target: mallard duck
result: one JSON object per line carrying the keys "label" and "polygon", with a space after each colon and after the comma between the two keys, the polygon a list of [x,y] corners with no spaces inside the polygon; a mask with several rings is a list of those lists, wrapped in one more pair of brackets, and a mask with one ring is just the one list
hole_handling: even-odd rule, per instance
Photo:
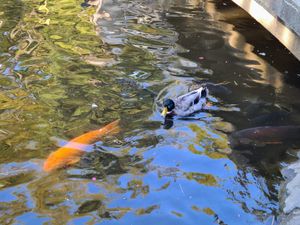
{"label": "mallard duck", "polygon": [[162,116],[166,117],[166,115],[170,115],[187,116],[201,110],[206,104],[206,100],[208,93],[208,89],[205,87],[199,87],[201,88],[192,91],[184,95],[177,97],[175,100],[169,99],[164,100],[163,104],[164,108],[162,112]]}

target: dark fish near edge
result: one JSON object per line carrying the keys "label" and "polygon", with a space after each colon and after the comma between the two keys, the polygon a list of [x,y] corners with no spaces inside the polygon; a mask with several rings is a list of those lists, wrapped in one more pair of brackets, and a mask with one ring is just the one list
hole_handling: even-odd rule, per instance
{"label": "dark fish near edge", "polygon": [[235,147],[252,146],[263,146],[269,144],[280,144],[284,142],[293,140],[296,141],[300,141],[300,126],[266,126],[262,127],[256,127],[242,130],[234,132],[230,136],[230,143],[232,147],[237,148]]}
{"label": "dark fish near edge", "polygon": [[193,86],[192,84],[189,88],[189,91],[196,89],[198,89],[200,87],[204,86],[208,88],[210,92],[210,94],[223,96],[224,95],[229,95],[233,92],[230,89],[225,86],[221,84],[217,84],[209,82],[205,82],[193,81]]}

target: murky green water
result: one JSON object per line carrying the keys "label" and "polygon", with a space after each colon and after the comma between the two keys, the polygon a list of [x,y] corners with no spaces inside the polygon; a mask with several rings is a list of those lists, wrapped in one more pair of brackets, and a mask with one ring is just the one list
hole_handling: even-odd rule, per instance
{"label": "murky green water", "polygon": [[[278,213],[278,191],[281,180],[279,169],[292,159],[293,143],[246,150],[231,149],[227,137],[233,130],[266,125],[299,124],[300,103],[295,96],[299,96],[300,64],[269,34],[239,9],[227,1],[131,1],[127,0],[105,1],[101,8],[98,1],[92,1],[90,6],[79,0],[38,1],[34,0],[13,1],[0,1],[0,224],[117,224],[271,224]],[[122,131],[118,135],[106,138],[94,145],[76,166],[48,174],[42,171],[42,165],[47,155],[72,138],[90,130],[96,129],[116,119],[121,119]],[[184,120],[178,118],[165,123],[160,115],[160,101],[166,97],[176,96],[188,90],[194,81],[224,84],[208,97],[213,105],[211,109]]]}

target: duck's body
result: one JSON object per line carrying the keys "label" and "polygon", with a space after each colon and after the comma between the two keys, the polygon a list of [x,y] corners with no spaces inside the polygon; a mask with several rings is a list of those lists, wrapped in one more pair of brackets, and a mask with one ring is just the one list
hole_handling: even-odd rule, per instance
{"label": "duck's body", "polygon": [[199,111],[205,107],[207,101],[208,89],[205,87],[199,87],[201,88],[192,91],[184,95],[180,96],[173,100],[169,99],[165,100],[164,103],[164,109],[162,113],[163,116],[169,115],[188,116],[198,111]]}

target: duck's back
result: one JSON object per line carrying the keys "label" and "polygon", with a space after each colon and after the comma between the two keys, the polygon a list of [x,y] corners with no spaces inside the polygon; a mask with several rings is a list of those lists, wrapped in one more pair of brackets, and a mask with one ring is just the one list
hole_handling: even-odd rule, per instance
{"label": "duck's back", "polygon": [[180,116],[186,116],[191,114],[197,111],[200,111],[206,103],[206,99],[208,92],[207,88],[203,87],[202,87],[198,89],[190,92],[184,95],[178,97],[175,102],[175,113]]}

